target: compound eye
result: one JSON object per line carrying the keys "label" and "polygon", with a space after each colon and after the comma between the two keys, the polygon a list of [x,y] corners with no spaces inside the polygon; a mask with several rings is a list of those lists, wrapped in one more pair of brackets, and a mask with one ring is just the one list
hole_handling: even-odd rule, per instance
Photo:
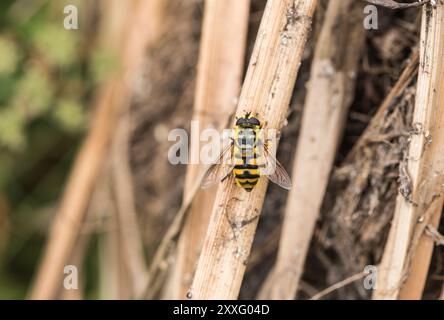
{"label": "compound eye", "polygon": [[245,124],[245,119],[243,118],[239,118],[236,122],[237,127],[239,125]]}
{"label": "compound eye", "polygon": [[260,121],[256,118],[250,118],[249,120],[250,124],[257,126],[260,126]]}

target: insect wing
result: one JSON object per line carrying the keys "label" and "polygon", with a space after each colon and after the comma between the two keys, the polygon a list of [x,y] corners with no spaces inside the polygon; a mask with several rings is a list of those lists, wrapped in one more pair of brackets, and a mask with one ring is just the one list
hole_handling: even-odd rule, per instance
{"label": "insect wing", "polygon": [[230,174],[234,167],[234,163],[232,160],[232,155],[233,143],[231,142],[225,147],[216,161],[209,167],[204,176],[201,184],[201,188],[205,189],[210,187],[217,183],[221,182],[228,174]]}
{"label": "insect wing", "polygon": [[272,154],[269,150],[266,144],[262,146],[263,150],[263,154],[264,164],[262,165],[263,169],[261,169],[261,175],[266,175],[271,181],[285,189],[290,190],[292,186],[291,179],[288,174],[284,168],[280,163]]}

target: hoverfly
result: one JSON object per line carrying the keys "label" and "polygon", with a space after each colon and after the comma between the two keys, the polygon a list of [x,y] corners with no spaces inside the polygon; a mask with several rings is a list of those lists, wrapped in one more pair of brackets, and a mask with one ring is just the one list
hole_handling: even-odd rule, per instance
{"label": "hoverfly", "polygon": [[287,172],[275,157],[270,152],[266,141],[259,136],[262,128],[261,122],[256,117],[252,117],[250,113],[246,113],[244,117],[238,118],[234,127],[234,137],[231,138],[231,142],[224,148],[217,159],[209,168],[204,176],[201,184],[202,188],[207,188],[230,177],[234,177],[235,184],[250,193],[258,183],[260,176],[267,176],[271,181],[288,190],[291,188],[291,180]]}

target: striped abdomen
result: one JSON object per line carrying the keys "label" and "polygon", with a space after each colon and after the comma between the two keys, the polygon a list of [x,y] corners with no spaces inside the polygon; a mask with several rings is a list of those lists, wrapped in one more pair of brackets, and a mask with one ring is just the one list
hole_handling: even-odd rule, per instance
{"label": "striped abdomen", "polygon": [[257,133],[257,129],[247,129],[239,127],[235,131],[235,135],[233,151],[235,161],[235,165],[233,172],[236,184],[249,192],[251,192],[258,182],[260,175],[257,161],[258,155],[257,148],[258,142]]}

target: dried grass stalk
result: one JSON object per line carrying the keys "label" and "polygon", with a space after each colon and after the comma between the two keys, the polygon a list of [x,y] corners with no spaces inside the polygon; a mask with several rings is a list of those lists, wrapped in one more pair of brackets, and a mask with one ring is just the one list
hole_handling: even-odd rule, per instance
{"label": "dried grass stalk", "polygon": [[377,5],[385,7],[393,10],[410,8],[415,7],[417,7],[429,2],[431,0],[418,0],[417,2],[411,3],[399,2],[392,0],[365,0],[366,2]]}
{"label": "dried grass stalk", "polygon": [[129,159],[130,119],[128,109],[125,114],[120,117],[114,138],[113,145],[111,152],[112,162],[111,170],[113,178],[113,187],[116,204],[117,217],[116,221],[120,231],[120,238],[123,254],[122,253],[123,260],[127,263],[131,285],[132,298],[140,296],[143,292],[146,280],[146,268],[143,244],[135,204],[133,182]]}
{"label": "dried grass stalk", "polygon": [[[363,271],[365,266],[380,260],[381,252],[393,213],[398,187],[399,165],[402,161],[404,151],[407,147],[415,95],[415,80],[418,69],[419,55],[417,49],[412,55],[396,83],[386,97],[368,126],[342,164],[333,171],[330,183],[330,187],[323,208],[323,218],[316,235],[318,243],[321,243],[325,251],[334,252],[338,259],[324,262],[327,272],[327,283],[332,284]],[[368,298],[370,292],[364,289],[361,282],[355,282],[353,286],[361,298]]]}
{"label": "dried grass stalk", "polygon": [[[206,0],[205,9],[196,88],[193,119],[199,123],[198,139],[201,131],[209,127],[216,128],[220,130],[228,123],[228,119],[235,109],[235,100],[239,93],[243,71],[248,24],[249,6],[250,0]],[[209,213],[214,203],[215,195],[214,189],[200,191],[195,198],[180,238],[178,244],[176,261],[173,271],[170,285],[171,292],[166,295],[176,299],[184,299],[191,284],[192,278],[210,217]],[[184,193],[184,197],[187,198],[193,185],[204,169],[204,165],[189,165],[187,170]],[[192,143],[190,153],[199,156],[200,150],[197,144]]]}
{"label": "dried grass stalk", "polygon": [[365,39],[361,21],[362,3],[351,0],[331,0],[326,11],[325,19],[317,45],[311,71],[310,86],[308,90],[306,103],[303,112],[302,124],[293,171],[294,186],[290,193],[286,209],[277,260],[274,268],[267,279],[258,298],[265,299],[294,299],[297,290],[305,259],[316,221],[318,217],[338,144],[340,140],[348,109],[353,99],[357,69]]}
{"label": "dried grass stalk", "polygon": [[414,134],[412,134],[406,164],[406,172],[409,180],[403,195],[398,195],[394,218],[379,270],[376,290],[373,299],[421,299],[434,244],[434,240],[423,232],[428,224],[436,228],[440,218],[444,198],[442,192],[444,177],[444,131],[442,126],[444,114],[442,110],[444,106],[444,51],[444,4],[427,4],[423,9],[420,57],[420,65],[414,114],[413,119]]}
{"label": "dried grass stalk", "polygon": [[[237,109],[237,116],[243,116],[246,110],[257,113],[267,128],[281,129],[284,123],[304,47],[310,28],[313,14],[316,4],[316,0],[269,0],[265,10]],[[268,179],[261,179],[253,192],[248,193],[240,189],[227,178],[219,187],[202,251],[188,297],[195,299],[237,299],[264,199]]]}
{"label": "dried grass stalk", "polygon": [[[146,46],[153,38],[153,30],[141,27],[146,21],[150,21],[152,12],[148,9],[151,1],[137,0],[122,8],[120,0],[112,2],[115,14],[119,13],[120,22],[116,27],[119,32],[112,38],[110,47],[121,49],[120,56],[124,69],[106,84],[99,95],[96,113],[91,124],[91,129],[77,157],[52,226],[42,262],[37,273],[30,297],[34,299],[54,299],[62,283],[63,269],[67,260],[74,248],[94,186],[105,159],[112,133],[116,123],[119,109],[128,102],[130,93],[126,81],[132,78],[143,57]],[[116,45],[115,41],[121,44]]]}

